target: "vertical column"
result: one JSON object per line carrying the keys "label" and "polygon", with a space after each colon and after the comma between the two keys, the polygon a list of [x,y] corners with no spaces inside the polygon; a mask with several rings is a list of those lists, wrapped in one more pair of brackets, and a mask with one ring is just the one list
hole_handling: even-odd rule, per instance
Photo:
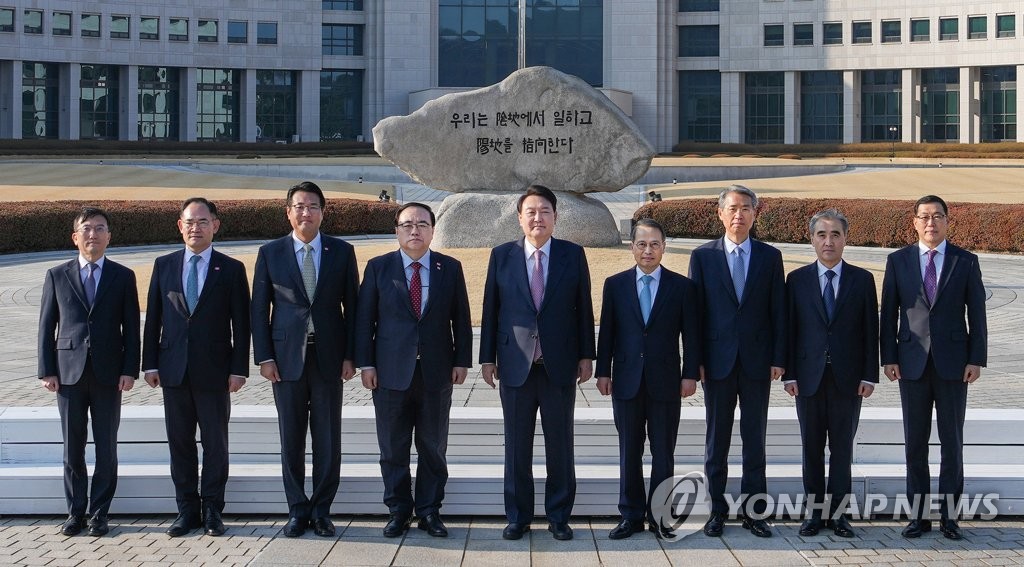
{"label": "vertical column", "polygon": [[921,141],[920,134],[920,71],[915,69],[903,69],[901,85],[901,118],[902,142],[911,143]]}
{"label": "vertical column", "polygon": [[745,115],[743,103],[743,74],[738,72],[722,72],[721,77],[721,143],[742,143],[744,136],[744,129]]}
{"label": "vertical column", "polygon": [[[1024,126],[1019,119],[1021,112],[1024,112],[1024,89],[1018,87],[1016,90],[1016,111],[1015,122],[1017,123],[1016,130],[1016,142],[1024,142]],[[1016,65],[1016,75],[1019,79],[1018,80],[1024,79],[1024,65]]]}
{"label": "vertical column", "polygon": [[800,111],[800,89],[798,72],[792,71],[786,71],[784,74],[784,116],[783,120],[784,132],[784,138],[783,142],[786,144],[794,144],[799,143]]}
{"label": "vertical column", "polygon": [[22,98],[21,94],[22,84],[22,61],[0,61],[0,138],[9,139],[22,139]]}
{"label": "vertical column", "polygon": [[139,112],[138,103],[139,99],[138,92],[139,88],[138,65],[120,66],[120,100],[119,140],[138,141],[138,122]]}
{"label": "vertical column", "polygon": [[297,106],[296,111],[297,133],[301,142],[315,142],[320,140],[320,98],[319,71],[313,70],[304,70],[296,73],[298,81],[297,88]]}
{"label": "vertical column", "polygon": [[861,76],[859,71],[843,71],[843,143],[849,144],[861,142]]}
{"label": "vertical column", "polygon": [[980,140],[980,67],[960,67],[959,72],[959,143],[974,143]]}
{"label": "vertical column", "polygon": [[79,63],[69,63],[60,65],[60,90],[59,97],[60,103],[59,126],[59,139],[76,140],[80,138],[81,116],[80,109],[81,83],[81,68]]}
{"label": "vertical column", "polygon": [[179,141],[197,141],[197,114],[198,110],[197,77],[197,68],[190,67],[179,69]]}
{"label": "vertical column", "polygon": [[239,141],[244,142],[257,142],[256,98],[256,69],[245,69],[241,71],[241,93],[239,124],[240,124]]}

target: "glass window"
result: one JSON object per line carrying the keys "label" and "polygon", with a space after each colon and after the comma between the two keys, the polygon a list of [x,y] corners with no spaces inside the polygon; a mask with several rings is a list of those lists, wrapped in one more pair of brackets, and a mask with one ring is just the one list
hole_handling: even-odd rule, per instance
{"label": "glass window", "polygon": [[241,72],[233,69],[212,69],[200,68],[196,70],[197,90],[197,113],[196,117],[197,141],[239,141],[241,88],[240,83]]}
{"label": "glass window", "polygon": [[702,57],[719,55],[719,25],[702,25],[700,26],[679,26],[679,57]]}
{"label": "glass window", "polygon": [[355,140],[362,132],[362,116],[363,70],[348,70],[326,69],[320,72],[320,132],[321,140]]}
{"label": "glass window", "polygon": [[852,22],[852,43],[857,44],[870,44],[872,41],[872,27],[871,22],[860,21],[860,22]]}
{"label": "glass window", "polygon": [[14,32],[14,8],[0,8],[0,32]]}
{"label": "glass window", "polygon": [[842,72],[834,71],[800,72],[801,89],[800,94],[801,106],[800,143],[841,143],[843,136],[843,81]]}
{"label": "glass window", "polygon": [[138,69],[138,140],[152,140],[173,141],[179,139],[180,72],[178,68],[141,66]]}
{"label": "glass window", "polygon": [[110,23],[110,37],[118,39],[128,39],[130,36],[129,32],[130,20],[129,16],[125,15],[112,15]]}
{"label": "glass window", "polygon": [[248,25],[246,21],[228,21],[227,32],[227,43],[247,43],[248,39]]}
{"label": "glass window", "polygon": [[263,70],[256,70],[256,120],[258,141],[290,141],[297,132],[296,122],[296,101],[297,97],[296,76],[295,71]]}
{"label": "glass window", "polygon": [[[601,86],[603,79],[603,0],[527,0],[526,31],[526,62],[528,66],[545,65],[579,77],[592,86]],[[468,0],[462,0],[463,10],[472,11],[470,4],[483,2]],[[511,19],[511,24],[514,32],[516,19]],[[493,0],[498,4],[506,3]]]}
{"label": "glass window", "polygon": [[763,42],[764,46],[784,46],[784,26],[781,24],[765,24],[763,28],[764,37]]}
{"label": "glass window", "polygon": [[110,65],[92,65],[82,64],[81,68],[80,91],[80,139],[103,139],[116,140],[119,136],[119,67]]}
{"label": "glass window", "polygon": [[780,72],[745,73],[745,142],[749,144],[774,143],[784,143],[784,73]]}
{"label": "glass window", "polygon": [[901,42],[901,20],[883,20],[881,23],[882,43],[897,43]]}
{"label": "glass window", "polygon": [[492,0],[485,6],[472,0],[440,0],[438,30],[438,85],[446,87],[480,87],[501,81],[517,68],[518,25],[518,0]]}
{"label": "glass window", "polygon": [[939,22],[940,26],[939,33],[939,39],[943,41],[954,40],[958,40],[958,18],[954,17],[948,18],[940,18]]}
{"label": "glass window", "polygon": [[681,71],[679,75],[680,110],[679,141],[708,142],[721,142],[721,80],[719,71]]}
{"label": "glass window", "polygon": [[1003,67],[981,67],[981,142],[1016,141],[1016,66],[1007,66]]}
{"label": "glass window", "polygon": [[719,4],[720,4],[719,0],[679,0],[678,12],[694,12],[711,11],[716,12],[720,10]]}
{"label": "glass window", "polygon": [[342,55],[359,56],[363,55],[363,26],[347,24],[322,24],[322,55]]}
{"label": "glass window", "polygon": [[60,94],[59,65],[54,63],[42,63],[24,62],[22,66],[22,139],[38,139],[42,138],[55,139],[59,138],[59,110]]}
{"label": "glass window", "polygon": [[263,45],[276,45],[278,42],[278,26],[277,22],[258,22],[257,27],[257,43]]}
{"label": "glass window", "polygon": [[142,16],[140,20],[139,39],[148,40],[159,40],[159,17],[148,17]]}
{"label": "glass window", "polygon": [[968,19],[968,23],[969,39],[985,39],[987,36],[987,16],[970,16]]}
{"label": "glass window", "polygon": [[81,14],[81,35],[84,37],[100,37],[100,15],[96,14]]}
{"label": "glass window", "polygon": [[930,21],[927,19],[911,19],[911,41],[913,42],[930,41]]}
{"label": "glass window", "polygon": [[890,141],[901,138],[901,72],[896,70],[861,71],[861,136],[863,142],[878,141]]}
{"label": "glass window", "polygon": [[206,20],[200,19],[198,22],[198,42],[205,42],[216,43],[218,40],[218,20]]}
{"label": "glass window", "polygon": [[322,10],[336,10],[361,11],[364,9],[363,4],[364,4],[363,0],[322,0]]}
{"label": "glass window", "polygon": [[997,16],[997,37],[1002,38],[1015,37],[1015,16],[1012,14],[1001,14]]}
{"label": "glass window", "polygon": [[72,32],[71,29],[71,13],[67,12],[53,12],[52,19],[52,31],[53,35],[70,36]]}
{"label": "glass window", "polygon": [[798,24],[793,24],[793,45],[798,46],[809,46],[814,44],[813,24],[807,23],[800,23]]}
{"label": "glass window", "polygon": [[24,34],[42,34],[43,30],[42,26],[43,12],[39,10],[32,10],[26,9],[24,12]]}
{"label": "glass window", "polygon": [[822,24],[823,45],[837,45],[843,43],[842,23],[838,22],[826,22]]}
{"label": "glass window", "polygon": [[189,20],[186,18],[170,18],[168,26],[168,39],[171,41],[188,41],[189,28]]}

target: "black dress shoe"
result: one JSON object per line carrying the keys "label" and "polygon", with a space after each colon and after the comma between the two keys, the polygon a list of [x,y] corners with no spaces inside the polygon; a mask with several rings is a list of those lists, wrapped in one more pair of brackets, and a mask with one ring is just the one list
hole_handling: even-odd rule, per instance
{"label": "black dress shoe", "polygon": [[822,521],[817,518],[810,518],[803,521],[799,529],[799,535],[806,537],[817,535],[822,525]]}
{"label": "black dress shoe", "polygon": [[283,534],[285,537],[294,538],[302,536],[305,532],[308,525],[308,520],[295,517],[290,517],[283,530]]}
{"label": "black dress shoe", "polygon": [[723,514],[712,512],[704,526],[703,530],[705,535],[709,537],[721,537],[724,529],[725,517]]}
{"label": "black dress shoe", "polygon": [[850,523],[848,518],[845,516],[841,516],[832,522],[830,527],[832,528],[835,535],[844,538],[851,538],[855,537],[855,534]]}
{"label": "black dress shoe", "polygon": [[[643,520],[630,520],[624,519],[617,523],[619,524],[608,533],[608,539],[617,540],[628,538],[637,533],[643,532],[644,524]],[[656,530],[657,528],[656,524],[651,524],[651,527]]]}
{"label": "black dress shoe", "polygon": [[331,520],[326,515],[315,519],[311,522],[313,528],[314,534],[320,537],[334,537],[336,533],[335,527]]}
{"label": "black dress shoe", "polygon": [[95,515],[89,520],[88,527],[88,535],[94,537],[101,537],[109,533],[109,527],[108,518],[104,516]]}
{"label": "black dress shoe", "polygon": [[649,531],[653,533],[657,538],[662,539],[669,539],[674,537],[674,529],[669,527],[660,526],[657,522],[649,521]]}
{"label": "black dress shoe", "polygon": [[910,521],[906,527],[901,531],[904,538],[918,538],[924,533],[930,532],[932,528],[931,520],[916,519]]}
{"label": "black dress shoe", "polygon": [[384,537],[393,538],[403,535],[411,523],[411,515],[396,513],[392,513],[389,518],[389,520],[384,528],[383,533]]}
{"label": "black dress shoe", "polygon": [[203,522],[204,531],[206,535],[215,537],[223,535],[226,531],[226,527],[223,522],[220,513],[216,508],[208,507],[204,513]]}
{"label": "black dress shoe", "polygon": [[201,526],[200,518],[198,514],[190,513],[180,513],[165,532],[169,537],[180,537],[189,533],[193,530]]}
{"label": "black dress shoe", "polygon": [[565,541],[573,539],[573,532],[568,523],[562,522],[549,522],[548,530],[553,534],[554,539],[562,541]]}
{"label": "black dress shoe", "polygon": [[939,525],[940,532],[948,539],[955,540],[959,540],[963,539],[963,534],[956,520],[945,519],[947,520],[940,520]]}
{"label": "black dress shoe", "polygon": [[437,512],[431,513],[419,519],[417,527],[418,529],[426,531],[431,537],[448,537],[448,531]]}
{"label": "black dress shoe", "polygon": [[763,538],[767,538],[772,536],[772,531],[770,525],[763,519],[753,519],[745,516],[742,522],[742,527],[750,531],[755,536]]}
{"label": "black dress shoe", "polygon": [[84,516],[79,516],[69,515],[69,516],[60,528],[60,533],[66,536],[74,536],[79,534],[86,526],[86,520]]}
{"label": "black dress shoe", "polygon": [[525,533],[530,531],[530,525],[521,523],[509,523],[504,529],[502,533],[502,538],[506,540],[518,540],[522,538]]}

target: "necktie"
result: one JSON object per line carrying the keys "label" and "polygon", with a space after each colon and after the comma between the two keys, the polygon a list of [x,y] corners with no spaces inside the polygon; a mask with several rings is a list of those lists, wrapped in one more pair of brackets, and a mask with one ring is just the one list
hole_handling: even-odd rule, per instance
{"label": "necktie", "polygon": [[934,260],[935,256],[938,252],[937,250],[930,250],[927,252],[928,258],[928,262],[925,269],[924,282],[926,297],[930,305],[934,303],[937,287],[937,272]]}
{"label": "necktie", "polygon": [[833,284],[833,280],[837,275],[832,269],[825,271],[826,281],[823,294],[823,299],[828,320],[831,322],[834,316],[836,304],[835,291]]}
{"label": "necktie", "polygon": [[648,322],[652,307],[652,298],[651,294],[650,283],[654,278],[650,275],[645,275],[640,278],[643,286],[640,292],[639,299],[642,316],[645,324]]}
{"label": "necktie", "polygon": [[197,305],[199,297],[198,274],[198,264],[201,258],[199,255],[193,255],[190,259],[190,265],[187,277],[185,297],[189,313],[193,313]]}
{"label": "necktie", "polygon": [[422,309],[422,285],[420,272],[421,264],[417,261],[410,264],[413,271],[409,287],[410,298],[413,310],[417,317],[420,318]]}
{"label": "necktie", "polygon": [[[531,279],[530,288],[533,301],[536,309],[539,311],[543,300],[544,290],[544,281],[542,261],[545,254],[540,250],[534,251],[534,266]],[[542,354],[539,338],[536,343],[533,359],[535,361],[541,358]]]}
{"label": "necktie", "polygon": [[86,297],[88,305],[91,308],[94,304],[96,292],[96,286],[95,271],[99,266],[95,263],[87,263],[88,273],[84,283]]}
{"label": "necktie", "polygon": [[[304,255],[302,265],[302,277],[307,297],[312,304],[316,286],[316,272],[313,257],[313,250],[311,245],[307,243],[303,245]],[[314,330],[311,315],[307,322],[307,332],[312,333]]]}
{"label": "necktie", "polygon": [[735,256],[733,262],[732,278],[735,291],[738,301],[742,300],[745,281],[745,266],[743,260],[743,249],[738,247],[734,251]]}

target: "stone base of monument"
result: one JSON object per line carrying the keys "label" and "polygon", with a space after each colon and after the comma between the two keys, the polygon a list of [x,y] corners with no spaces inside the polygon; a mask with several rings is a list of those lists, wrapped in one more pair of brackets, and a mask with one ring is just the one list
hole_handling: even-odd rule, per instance
{"label": "stone base of monument", "polygon": [[[436,213],[437,219],[432,246],[438,248],[487,248],[520,238],[524,235],[519,224],[516,207],[520,194],[510,194],[506,192],[476,192],[453,194],[446,198]],[[595,199],[574,193],[556,192],[558,217],[554,232],[554,237],[571,241],[586,247],[608,247],[620,245],[622,240],[613,216],[603,203]]]}

